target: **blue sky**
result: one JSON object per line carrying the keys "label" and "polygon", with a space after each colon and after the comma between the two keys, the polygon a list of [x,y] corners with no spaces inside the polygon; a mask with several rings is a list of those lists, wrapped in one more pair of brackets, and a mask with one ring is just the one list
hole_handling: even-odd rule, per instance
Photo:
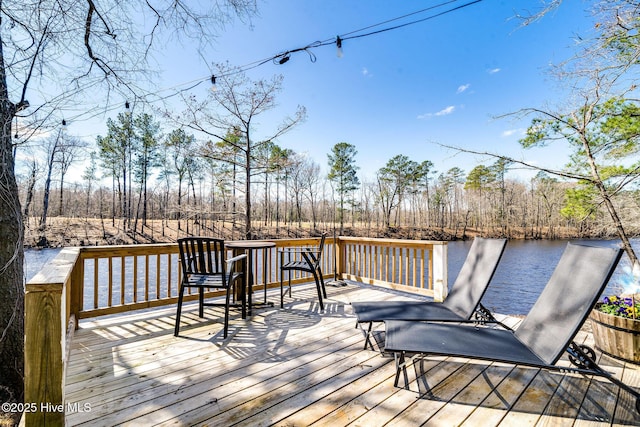
{"label": "blue sky", "polygon": [[[567,151],[561,146],[522,151],[517,142],[530,120],[498,119],[494,117],[529,107],[553,106],[564,103],[568,95],[548,73],[549,65],[572,56],[576,34],[587,35],[594,26],[585,10],[589,3],[565,0],[559,8],[536,23],[523,27],[515,15],[539,11],[543,5],[540,0],[501,1],[485,0],[467,7],[417,24],[371,36],[344,41],[344,56],[338,59],[334,45],[314,48],[315,62],[304,52],[295,53],[286,64],[276,65],[270,62],[246,73],[252,79],[267,78],[277,73],[284,76],[283,90],[278,97],[278,107],[258,119],[257,134],[268,134],[283,117],[294,113],[298,104],[307,107],[308,119],[278,141],[279,145],[309,155],[327,171],[327,155],[335,144],[343,141],[354,145],[358,152],[356,159],[362,179],[369,180],[393,155],[404,154],[417,161],[431,160],[439,173],[457,166],[468,172],[479,163],[490,164],[493,160],[440,148],[437,143],[500,153],[547,166],[561,167],[567,159]],[[208,64],[189,46],[168,46],[157,59],[164,73],[157,87],[171,87],[208,76],[211,72],[210,63],[227,61],[232,65],[240,66],[321,40],[327,39],[438,4],[443,1],[324,1],[272,0],[259,3],[261,13],[248,24],[236,22],[221,30],[218,42],[205,56]],[[436,10],[371,29],[379,29],[422,18],[468,3],[457,1]],[[532,173],[513,172],[511,176],[530,177]],[[201,85],[197,90],[201,94],[208,85]]]}

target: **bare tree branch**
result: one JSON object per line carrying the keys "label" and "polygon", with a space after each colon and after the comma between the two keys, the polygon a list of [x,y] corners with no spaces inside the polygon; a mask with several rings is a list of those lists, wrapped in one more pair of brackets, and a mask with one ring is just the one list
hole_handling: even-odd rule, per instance
{"label": "bare tree branch", "polygon": [[587,175],[577,174],[572,173],[560,170],[552,169],[533,165],[530,163],[507,156],[485,151],[479,151],[438,143],[439,146],[457,151],[460,153],[465,153],[488,156],[521,165],[529,169],[535,170],[570,179],[591,182],[593,182],[592,178]]}

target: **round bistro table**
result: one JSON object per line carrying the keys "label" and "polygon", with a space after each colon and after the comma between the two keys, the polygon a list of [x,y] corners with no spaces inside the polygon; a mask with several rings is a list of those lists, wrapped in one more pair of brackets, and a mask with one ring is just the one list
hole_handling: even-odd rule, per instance
{"label": "round bistro table", "polygon": [[[253,286],[254,282],[253,277],[253,252],[260,249],[265,250],[276,246],[276,243],[271,241],[257,240],[240,240],[238,241],[225,241],[225,247],[233,249],[235,254],[239,254],[243,250],[247,255],[247,271],[245,272],[247,280],[246,283],[248,299],[248,312],[250,316],[252,312],[252,306],[273,306],[273,303],[267,303],[266,299],[267,287],[265,282],[264,287],[264,302],[253,304],[252,302]],[[247,316],[243,316],[244,319]]]}

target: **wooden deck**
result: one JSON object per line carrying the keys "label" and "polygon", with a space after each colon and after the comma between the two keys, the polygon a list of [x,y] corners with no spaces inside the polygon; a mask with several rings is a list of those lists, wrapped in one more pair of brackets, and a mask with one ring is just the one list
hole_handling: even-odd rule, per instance
{"label": "wooden deck", "polygon": [[[355,322],[349,303],[353,301],[409,298],[397,292],[384,291],[353,282],[343,287],[327,287],[329,298],[322,314],[313,297],[316,289],[306,285],[296,288],[284,308],[255,309],[252,318],[244,320],[233,310],[228,339],[222,340],[221,309],[207,309],[205,321],[198,319],[196,305],[185,305],[180,337],[173,337],[174,307],[82,321],[74,338],[66,376],[66,401],[75,411],[67,411],[67,425],[108,426],[124,425],[293,426],[379,426],[383,425],[484,426],[568,425],[583,426],[640,425],[640,418],[634,409],[635,399],[603,379],[455,358],[431,357],[415,362],[416,372],[426,372],[406,390],[393,387],[394,360],[363,348],[363,337]],[[640,387],[640,367],[605,358],[601,362],[633,386]],[[579,341],[589,342],[592,338],[586,329],[577,336]]]}

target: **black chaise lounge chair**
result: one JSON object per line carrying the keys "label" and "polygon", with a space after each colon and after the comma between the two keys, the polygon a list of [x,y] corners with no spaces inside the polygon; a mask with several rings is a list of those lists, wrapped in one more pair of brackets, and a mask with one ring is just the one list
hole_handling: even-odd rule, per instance
{"label": "black chaise lounge chair", "polygon": [[474,240],[463,265],[449,294],[443,303],[428,301],[392,301],[352,302],[353,311],[357,319],[357,325],[368,323],[367,329],[362,328],[365,335],[365,349],[369,346],[374,349],[371,337],[373,323],[388,320],[462,321],[471,319],[474,315],[487,321],[495,321],[488,310],[484,308],[480,302],[496,270],[507,243],[507,239],[488,239],[476,237]]}
{"label": "black chaise lounge chair", "polygon": [[[385,351],[394,353],[396,364],[395,386],[397,387],[402,373],[406,389],[409,385],[406,367],[409,362],[406,354],[455,356],[529,366],[564,372],[573,372],[604,377],[633,395],[636,399],[636,408],[640,413],[640,393],[603,370],[595,361],[595,352],[589,347],[576,344],[573,339],[582,326],[612,274],[620,258],[622,250],[609,248],[568,244],[548,283],[527,316],[515,331],[474,325],[395,320],[385,321],[386,331]],[[565,351],[574,367],[559,366],[555,365]]]}

